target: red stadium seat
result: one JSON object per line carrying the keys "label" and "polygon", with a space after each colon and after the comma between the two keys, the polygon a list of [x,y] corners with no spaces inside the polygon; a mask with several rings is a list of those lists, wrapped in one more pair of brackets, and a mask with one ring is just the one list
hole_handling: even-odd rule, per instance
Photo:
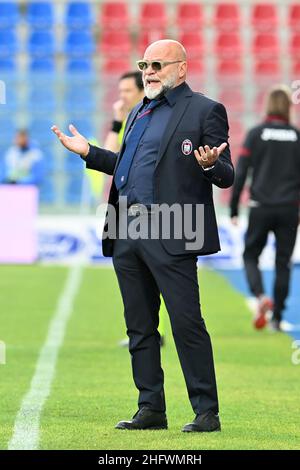
{"label": "red stadium seat", "polygon": [[203,27],[204,18],[202,5],[198,3],[193,2],[189,3],[182,2],[177,5],[176,20],[177,26],[180,31],[189,32],[196,30],[199,31],[200,28]]}
{"label": "red stadium seat", "polygon": [[189,76],[193,75],[194,76],[202,76],[204,73],[204,65],[202,60],[193,59],[188,61],[188,70]]}
{"label": "red stadium seat", "polygon": [[266,89],[258,90],[256,94],[255,99],[253,102],[253,107],[252,111],[256,113],[257,114],[261,115],[264,113],[266,98],[268,91],[267,87]]}
{"label": "red stadium seat", "polygon": [[130,54],[132,48],[131,39],[129,33],[125,31],[104,31],[102,38],[100,42],[100,49],[103,54],[107,57],[112,58],[122,58]]}
{"label": "red stadium seat", "polygon": [[220,3],[216,5],[214,16],[214,23],[217,29],[223,31],[227,31],[231,30],[232,31],[237,29],[240,27],[241,21],[240,8],[237,2],[233,3]]}
{"label": "red stadium seat", "polygon": [[230,89],[224,88],[226,89],[221,90],[219,94],[218,100],[225,105],[229,114],[236,113],[242,113],[245,111],[244,94],[240,89]]}
{"label": "red stadium seat", "polygon": [[291,72],[292,78],[297,79],[300,75],[300,60],[295,60],[297,61],[292,62],[291,67]]}
{"label": "red stadium seat", "polygon": [[300,30],[300,5],[298,2],[297,4],[293,4],[289,6],[288,20],[290,28],[293,30]]}
{"label": "red stadium seat", "polygon": [[231,118],[229,121],[230,130],[229,135],[230,133],[230,138],[236,142],[238,142],[242,141],[244,134],[244,127],[240,119],[238,120],[235,119],[235,120]]}
{"label": "red stadium seat", "polygon": [[251,20],[252,25],[254,29],[262,31],[266,31],[273,30],[277,27],[278,23],[277,5],[270,3],[266,3],[264,4],[260,4],[254,5],[252,9]]}
{"label": "red stadium seat", "polygon": [[147,31],[141,32],[138,38],[138,51],[141,59],[143,56],[144,52],[148,45],[155,41],[162,39],[163,39],[167,36],[166,35],[164,30],[154,30],[150,31]]}
{"label": "red stadium seat", "polygon": [[271,79],[273,81],[281,78],[281,71],[279,62],[276,60],[257,60],[254,65],[254,73],[255,77],[258,82],[262,82],[267,81],[268,83]]}
{"label": "red stadium seat", "polygon": [[300,115],[296,115],[292,122],[292,124],[299,128],[300,128]]}
{"label": "red stadium seat", "polygon": [[216,70],[217,76],[219,81],[224,81],[228,80],[230,82],[228,83],[239,82],[243,77],[243,65],[241,61],[239,60],[234,59],[230,60],[222,60],[224,59],[217,61],[217,66]]}
{"label": "red stadium seat", "polygon": [[217,34],[215,41],[215,51],[219,58],[225,59],[228,58],[237,58],[241,57],[242,51],[242,44],[240,36],[238,33],[222,33]]}
{"label": "red stadium seat", "polygon": [[181,33],[178,40],[183,44],[186,49],[188,58],[191,59],[200,59],[205,51],[204,52],[203,34],[198,32],[184,32],[186,33]]}
{"label": "red stadium seat", "polygon": [[291,36],[290,41],[289,49],[291,57],[294,59],[296,59],[300,58],[300,33],[296,33]]}
{"label": "red stadium seat", "polygon": [[[126,72],[132,68],[130,62],[126,59],[106,59],[104,62],[102,69],[105,74],[110,75],[120,75]],[[114,89],[114,94],[115,92],[115,87]],[[111,105],[111,100],[109,104]]]}
{"label": "red stadium seat", "polygon": [[167,24],[167,15],[164,3],[156,2],[146,2],[141,5],[140,10],[139,26],[140,26],[142,30],[162,30],[166,28]]}
{"label": "red stadium seat", "polygon": [[[232,141],[230,136],[229,144],[230,142],[231,154],[232,161],[235,167],[235,165],[236,165],[240,151],[241,147],[241,141]],[[244,139],[244,135],[242,140],[243,141]],[[229,121],[229,125],[230,127],[230,123]],[[230,134],[230,130],[229,128],[229,132]]]}
{"label": "red stadium seat", "polygon": [[113,2],[106,2],[102,4],[101,14],[100,19],[100,24],[102,29],[117,29],[115,30],[125,29],[129,27],[130,23],[128,8],[128,4],[124,2],[117,2],[111,1]]}
{"label": "red stadium seat", "polygon": [[[102,101],[107,108],[108,104],[111,108],[112,103],[114,103],[118,98],[118,89],[113,86],[110,86],[110,85],[105,88],[103,96],[101,103]],[[115,67],[119,70],[121,70],[124,64],[128,65],[126,60],[124,61],[123,59],[117,60],[111,60],[109,59],[105,61],[103,65],[103,69],[105,73],[110,73],[110,69],[115,69]]]}
{"label": "red stadium seat", "polygon": [[259,33],[254,37],[252,47],[252,51],[255,56],[260,59],[264,59],[274,58],[278,56],[280,52],[280,48],[278,35],[273,33]]}

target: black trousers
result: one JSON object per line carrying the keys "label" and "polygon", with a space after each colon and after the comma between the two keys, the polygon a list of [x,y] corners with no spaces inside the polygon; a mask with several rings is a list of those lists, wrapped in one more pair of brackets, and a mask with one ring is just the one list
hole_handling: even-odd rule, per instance
{"label": "black trousers", "polygon": [[164,374],[161,366],[160,347],[160,336],[158,331],[160,300],[160,292],[163,297],[169,314],[172,331],[185,380],[191,405],[196,414],[200,414],[210,410],[218,414],[218,401],[212,350],[210,338],[203,319],[201,315],[197,274],[197,258],[194,254],[173,256],[167,253],[158,239],[118,239],[114,243],[113,263],[117,276],[123,300],[134,382],[139,392],[138,407],[145,406],[158,411],[165,411]]}
{"label": "black trousers", "polygon": [[245,239],[245,249],[243,255],[247,279],[252,293],[256,296],[263,294],[264,292],[262,277],[258,264],[260,255],[267,242],[268,232],[274,232],[276,243],[275,276],[273,290],[274,306],[273,319],[281,320],[283,311],[285,307],[285,301],[288,295],[290,275],[291,258],[295,244],[297,234],[298,218],[298,206],[288,205],[286,206],[259,206],[250,209],[248,227]]}

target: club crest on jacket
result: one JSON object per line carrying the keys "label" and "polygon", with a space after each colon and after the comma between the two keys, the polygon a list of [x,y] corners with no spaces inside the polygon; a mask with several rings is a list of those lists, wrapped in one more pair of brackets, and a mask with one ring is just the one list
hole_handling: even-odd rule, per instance
{"label": "club crest on jacket", "polygon": [[193,149],[193,145],[190,139],[185,139],[182,143],[181,149],[183,154],[185,155],[189,155],[191,154]]}

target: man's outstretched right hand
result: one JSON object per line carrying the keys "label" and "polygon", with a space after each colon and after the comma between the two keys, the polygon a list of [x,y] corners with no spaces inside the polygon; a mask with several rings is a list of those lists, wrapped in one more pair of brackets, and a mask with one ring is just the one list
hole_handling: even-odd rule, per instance
{"label": "man's outstretched right hand", "polygon": [[51,129],[57,136],[61,142],[67,149],[84,157],[86,157],[89,152],[89,144],[86,138],[78,132],[76,128],[70,123],[69,130],[73,136],[68,136],[63,133],[56,125],[52,126]]}

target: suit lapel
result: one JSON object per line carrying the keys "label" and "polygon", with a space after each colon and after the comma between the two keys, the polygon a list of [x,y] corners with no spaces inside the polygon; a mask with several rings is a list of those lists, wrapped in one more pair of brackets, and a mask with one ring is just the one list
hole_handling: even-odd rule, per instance
{"label": "suit lapel", "polygon": [[185,92],[180,96],[176,102],[172,111],[171,115],[161,142],[159,151],[156,163],[155,168],[157,167],[166,149],[168,144],[178,125],[184,113],[190,102],[188,98],[192,96],[192,92],[190,88],[186,84]]}

